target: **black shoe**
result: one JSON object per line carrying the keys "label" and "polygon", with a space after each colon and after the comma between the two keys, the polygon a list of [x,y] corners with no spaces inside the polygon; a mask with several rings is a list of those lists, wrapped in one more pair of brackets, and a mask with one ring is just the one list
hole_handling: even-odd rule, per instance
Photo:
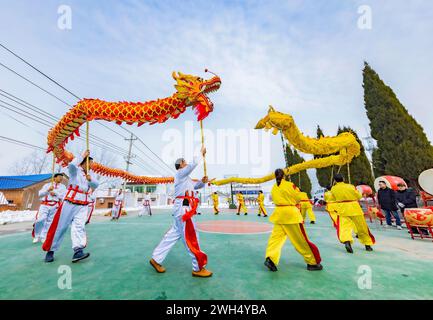
{"label": "black shoe", "polygon": [[310,224],[315,224],[315,221],[310,221]]}
{"label": "black shoe", "polygon": [[373,251],[373,249],[370,245],[366,245],[366,247],[365,245],[366,251]]}
{"label": "black shoe", "polygon": [[258,214],[259,218],[261,215],[262,214]]}
{"label": "black shoe", "polygon": [[345,244],[346,251],[349,253],[353,253],[353,249],[352,249],[350,241],[346,241]]}
{"label": "black shoe", "polygon": [[90,255],[90,253],[84,253],[82,249],[77,249],[79,250],[76,250],[73,256],[72,261],[74,263],[75,263],[81,260],[88,258]]}
{"label": "black shoe", "polygon": [[355,233],[355,237],[358,238],[359,238],[357,233],[356,235]]}
{"label": "black shoe", "polygon": [[45,262],[49,263],[54,261],[54,251],[48,251],[46,254],[45,258]]}
{"label": "black shoe", "polygon": [[323,266],[321,264],[311,265],[307,264],[307,270],[310,271],[319,271],[323,269]]}
{"label": "black shoe", "polygon": [[264,264],[270,271],[274,272],[278,271],[277,267],[276,266],[273,262],[269,257],[267,257],[264,263]]}
{"label": "black shoe", "polygon": [[246,212],[244,215],[248,215]]}

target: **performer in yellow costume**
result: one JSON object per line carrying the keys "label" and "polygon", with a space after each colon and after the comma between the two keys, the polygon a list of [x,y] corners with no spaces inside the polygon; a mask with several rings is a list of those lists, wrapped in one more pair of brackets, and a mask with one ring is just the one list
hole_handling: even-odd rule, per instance
{"label": "performer in yellow costume", "polygon": [[326,203],[326,210],[328,213],[332,221],[335,228],[337,228],[337,206],[335,198],[331,192],[331,190],[332,186],[328,185],[326,188],[327,190],[324,195],[324,199]]}
{"label": "performer in yellow costume", "polygon": [[214,192],[211,196],[213,203],[214,214],[217,215],[218,215],[219,211],[218,208],[219,202],[219,198],[217,192]]}
{"label": "performer in yellow costume", "polygon": [[[332,186],[329,185],[326,187],[328,191],[324,193],[324,199],[326,203],[326,210],[329,214],[333,223],[333,227],[337,228],[337,206],[335,198],[331,191]],[[357,234],[357,230],[356,226],[352,221],[352,228],[355,234]]]}
{"label": "performer in yellow costume", "polygon": [[264,264],[268,267],[270,271],[277,271],[277,266],[279,262],[282,248],[288,237],[297,252],[303,256],[309,271],[322,270],[321,259],[318,248],[312,243],[309,240],[304,227],[301,213],[297,206],[300,202],[301,196],[299,189],[293,183],[289,182],[284,179],[284,171],[280,169],[275,170],[276,183],[272,189],[271,193],[273,201],[276,207],[269,220],[274,224],[272,232],[268,241],[268,245],[266,251],[266,259]]}
{"label": "performer in yellow costume", "polygon": [[267,217],[267,213],[264,204],[264,195],[262,190],[260,190],[257,199],[258,205],[259,207],[259,211],[258,216],[261,216],[262,212],[264,217]]}
{"label": "performer in yellow costume", "polygon": [[245,215],[249,214],[247,212],[247,207],[246,209],[244,198],[241,192],[238,192],[236,197],[237,197],[238,204],[238,208],[237,215],[240,215],[241,210]]}
{"label": "performer in yellow costume", "polygon": [[373,251],[372,246],[375,242],[375,238],[371,233],[365,220],[363,211],[358,201],[362,198],[361,193],[356,189],[354,185],[344,183],[344,179],[341,174],[337,174],[334,178],[336,184],[332,187],[331,192],[334,197],[337,210],[337,234],[340,242],[345,244],[346,250],[350,253],[354,253],[350,243],[353,243],[352,230],[353,230],[352,223],[354,224],[357,230],[357,236],[361,243],[364,244],[367,251]]}
{"label": "performer in yellow costume", "polygon": [[308,196],[306,192],[300,192],[301,199],[300,204],[301,213],[304,220],[304,222],[308,213],[308,216],[311,224],[315,224],[316,219],[314,213],[312,209],[312,205]]}

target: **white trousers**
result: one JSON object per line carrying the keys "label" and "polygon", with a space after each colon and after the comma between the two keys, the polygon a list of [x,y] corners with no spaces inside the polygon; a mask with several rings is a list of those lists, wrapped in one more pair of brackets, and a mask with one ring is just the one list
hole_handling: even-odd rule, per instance
{"label": "white trousers", "polygon": [[57,204],[53,206],[45,205],[40,205],[34,227],[34,234],[35,238],[38,238],[44,240],[46,237],[48,230],[49,229],[52,222],[54,216],[58,208],[58,204]]}
{"label": "white trousers", "polygon": [[150,207],[148,206],[143,206],[141,210],[139,211],[138,215],[141,216],[145,214],[151,215],[150,214]]}
{"label": "white trousers", "polygon": [[[181,239],[187,251],[192,259],[192,267],[194,271],[199,271],[198,261],[193,253],[189,249],[185,240],[185,222],[182,221],[182,214],[174,217],[173,223],[171,227],[164,236],[159,245],[155,248],[153,252],[152,257],[158,264],[162,264],[166,257],[169,252],[179,239]],[[196,233],[197,241],[199,240],[197,231]]]}
{"label": "white trousers", "polygon": [[119,217],[121,213],[119,212],[120,208],[120,205],[113,205],[112,210],[112,218],[117,218]]}
{"label": "white trousers", "polygon": [[[56,213],[60,215],[58,219],[58,223],[54,233],[52,242],[51,247],[48,251],[57,251],[59,248],[62,242],[66,232],[69,226],[71,226],[71,232],[72,248],[75,252],[75,250],[85,248],[87,244],[87,238],[85,228],[85,224],[87,220],[88,206],[86,205],[76,205],[69,202],[65,200],[62,207],[61,211]],[[54,223],[48,233],[47,241],[54,228]]]}

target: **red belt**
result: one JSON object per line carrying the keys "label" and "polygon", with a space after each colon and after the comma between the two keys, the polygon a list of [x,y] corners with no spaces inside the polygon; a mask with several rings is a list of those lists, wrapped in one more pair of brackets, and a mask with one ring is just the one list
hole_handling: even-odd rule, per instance
{"label": "red belt", "polygon": [[343,203],[354,202],[358,202],[358,200],[343,200],[341,201],[336,201],[333,203]]}
{"label": "red belt", "polygon": [[42,205],[55,206],[56,204],[60,204],[61,201],[42,201],[41,204]]}
{"label": "red belt", "polygon": [[282,207],[289,206],[296,207],[296,205],[275,205],[278,207]]}
{"label": "red belt", "polygon": [[199,200],[200,199],[193,197],[195,196],[189,196],[187,191],[186,196],[177,196],[176,199],[184,199],[188,200],[191,210],[187,211],[182,217],[182,220],[185,221],[191,219],[192,216],[196,214],[196,210],[198,206]]}

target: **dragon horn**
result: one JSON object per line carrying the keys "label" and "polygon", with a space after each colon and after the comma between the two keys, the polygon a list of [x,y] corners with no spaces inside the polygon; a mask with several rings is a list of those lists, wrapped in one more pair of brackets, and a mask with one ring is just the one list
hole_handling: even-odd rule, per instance
{"label": "dragon horn", "polygon": [[177,76],[175,71],[173,71],[172,74],[173,79],[176,80],[180,77],[178,76]]}
{"label": "dragon horn", "polygon": [[272,105],[269,105],[269,108],[268,113],[271,112],[275,112],[275,110]]}

